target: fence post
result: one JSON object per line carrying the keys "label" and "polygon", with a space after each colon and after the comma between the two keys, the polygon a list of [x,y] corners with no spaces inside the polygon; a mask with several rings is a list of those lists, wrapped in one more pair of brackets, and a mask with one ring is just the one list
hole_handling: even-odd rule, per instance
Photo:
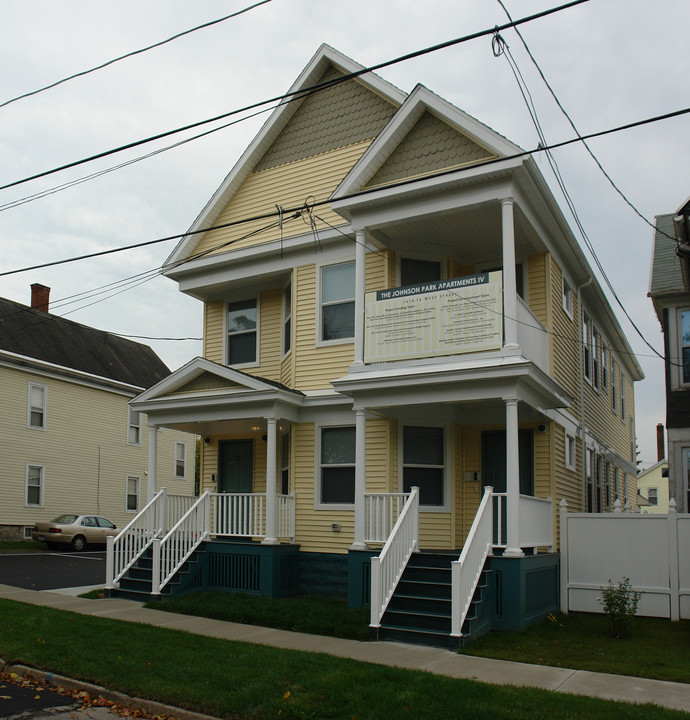
{"label": "fence post", "polygon": [[568,614],[568,535],[568,504],[564,497],[560,502],[559,509],[560,531],[559,545],[560,549],[560,609],[563,614]]}
{"label": "fence post", "polygon": [[676,502],[672,497],[669,502],[669,508],[667,516],[669,561],[670,610],[670,617],[672,621],[676,621],[680,620],[680,606],[679,553]]}

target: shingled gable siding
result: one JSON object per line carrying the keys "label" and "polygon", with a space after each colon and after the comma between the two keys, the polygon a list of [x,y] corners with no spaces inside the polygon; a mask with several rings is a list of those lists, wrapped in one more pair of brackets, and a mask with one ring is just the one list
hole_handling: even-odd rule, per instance
{"label": "shingled gable siding", "polygon": [[467,164],[496,156],[453,128],[427,110],[420,118],[365,186],[371,187]]}

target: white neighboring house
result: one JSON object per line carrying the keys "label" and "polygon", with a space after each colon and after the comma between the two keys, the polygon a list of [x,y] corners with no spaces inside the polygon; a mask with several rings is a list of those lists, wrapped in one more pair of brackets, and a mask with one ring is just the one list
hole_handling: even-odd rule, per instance
{"label": "white neighboring house", "polygon": [[[29,537],[33,525],[66,512],[104,515],[121,528],[144,506],[153,489],[148,487],[149,431],[145,415],[130,410],[129,400],[171,372],[149,346],[49,314],[49,287],[32,284],[32,307],[0,298],[0,384],[3,400],[0,415],[0,540],[16,540]],[[195,436],[180,430],[157,430],[157,484],[175,494],[190,495],[194,493]]]}
{"label": "white neighboring house", "polygon": [[[637,478],[638,502],[642,512],[646,512],[654,514],[667,514],[669,506],[669,490],[668,463],[666,459],[662,459],[652,466],[639,474]],[[647,502],[645,504],[639,501],[640,496]]]}

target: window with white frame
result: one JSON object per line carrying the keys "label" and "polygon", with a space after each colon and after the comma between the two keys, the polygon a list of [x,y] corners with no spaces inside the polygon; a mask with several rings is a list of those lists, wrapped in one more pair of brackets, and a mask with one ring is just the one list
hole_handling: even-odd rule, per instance
{"label": "window with white frame", "polygon": [[244,300],[228,303],[227,310],[227,331],[226,360],[228,365],[244,365],[258,363],[258,305],[256,297]]}
{"label": "window with white frame", "polygon": [[658,488],[654,488],[650,487],[647,492],[647,499],[651,505],[658,506]]}
{"label": "window with white frame", "polygon": [[353,504],[355,497],[355,426],[344,426],[342,427],[321,427],[320,432],[320,503],[325,504]]}
{"label": "window with white frame", "polygon": [[42,507],[44,503],[44,482],[45,470],[43,465],[31,464],[27,464],[26,469],[26,491],[25,504],[28,506]]}
{"label": "window with white frame", "polygon": [[565,465],[568,469],[575,470],[576,466],[576,441],[574,436],[567,433],[565,435]]}
{"label": "window with white frame", "polygon": [[686,385],[690,384],[690,309],[679,309],[679,355],[681,367],[681,380],[682,384]]}
{"label": "window with white frame", "polygon": [[139,507],[139,492],[140,480],[139,476],[128,475],[126,479],[126,511],[138,511]]}
{"label": "window with white frame", "polygon": [[184,479],[186,474],[186,459],[187,447],[185,443],[183,442],[176,441],[174,451],[175,455],[174,456],[175,469],[174,474],[175,479]]}
{"label": "window with white frame", "polygon": [[283,355],[287,354],[291,349],[292,317],[292,286],[290,282],[283,290]]}
{"label": "window with white frame", "polygon": [[419,487],[420,491],[419,497],[420,505],[441,507],[445,504],[445,466],[444,429],[440,427],[416,426],[404,426],[402,432],[402,468],[403,492],[409,492],[413,486]]}
{"label": "window with white frame", "polygon": [[604,391],[608,393],[609,385],[609,377],[610,355],[608,344],[604,341],[602,341],[601,360],[601,386]]}
{"label": "window with white frame", "polygon": [[583,312],[583,340],[584,362],[584,366],[583,370],[585,379],[592,383],[592,324],[591,320],[587,314]]}
{"label": "window with white frame", "polygon": [[321,267],[320,288],[320,341],[334,341],[354,338],[355,280],[355,262],[347,262],[338,264]]}
{"label": "window with white frame", "polygon": [[46,429],[46,404],[47,390],[46,386],[34,383],[29,383],[29,397],[28,420],[28,427],[35,429]]}
{"label": "window with white frame", "polygon": [[128,431],[127,442],[131,445],[141,445],[141,414],[130,406],[128,408]]}
{"label": "window with white frame", "polygon": [[618,377],[619,369],[617,364],[612,357],[611,366],[611,407],[614,414],[618,412]]}
{"label": "window with white frame", "polygon": [[591,346],[592,356],[592,380],[593,386],[597,389],[599,389],[600,381],[600,356],[601,340],[599,330],[594,326],[592,326],[592,342]]}
{"label": "window with white frame", "polygon": [[573,291],[565,276],[563,276],[562,293],[562,298],[563,308],[567,315],[572,319],[573,317]]}

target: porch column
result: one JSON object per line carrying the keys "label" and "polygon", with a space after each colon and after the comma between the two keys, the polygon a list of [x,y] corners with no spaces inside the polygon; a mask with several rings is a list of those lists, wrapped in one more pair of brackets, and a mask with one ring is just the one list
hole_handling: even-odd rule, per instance
{"label": "porch column", "polygon": [[517,326],[517,292],[515,258],[514,216],[513,215],[513,197],[501,199],[502,217],[502,243],[503,265],[503,299],[505,335],[504,340],[504,347],[514,348],[518,347]]}
{"label": "porch column", "polygon": [[147,495],[147,503],[151,501],[156,492],[157,458],[157,446],[158,426],[154,424],[148,424],[149,451],[148,456],[148,472]]}
{"label": "porch column", "polygon": [[363,230],[356,230],[355,254],[356,262],[355,296],[354,341],[354,364],[362,365],[364,361],[364,315],[365,311],[364,298],[366,286],[365,282],[366,278],[366,255],[365,234]]}
{"label": "porch column", "polygon": [[519,504],[520,486],[519,463],[518,426],[518,400],[515,398],[505,399],[506,407],[506,481],[507,503],[506,517],[507,529],[507,547],[503,556],[522,557],[525,555],[519,545]]}
{"label": "porch column", "polygon": [[280,544],[277,535],[277,497],[276,490],[277,476],[276,478],[277,468],[276,454],[277,446],[277,422],[276,418],[267,418],[267,446],[266,479],[266,535],[261,544],[274,545]]}
{"label": "porch column", "polygon": [[356,413],[355,478],[354,521],[354,541],[350,549],[357,550],[364,550],[368,548],[365,539],[365,502],[364,495],[366,491],[366,411],[360,408]]}

